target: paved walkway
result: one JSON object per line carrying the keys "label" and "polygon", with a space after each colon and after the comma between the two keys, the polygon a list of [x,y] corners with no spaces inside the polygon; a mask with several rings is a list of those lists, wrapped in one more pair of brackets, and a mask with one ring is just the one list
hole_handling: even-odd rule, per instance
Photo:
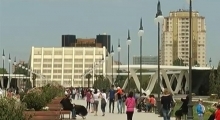
{"label": "paved walkway", "polygon": [[[100,108],[100,104],[99,107],[98,116],[94,116],[94,113],[89,113],[86,118],[88,120],[99,120],[103,119],[108,120],[126,120],[126,114],[117,114],[117,107],[115,107],[116,109],[115,108],[115,113],[113,114],[114,113],[109,113],[109,111],[107,106],[106,108],[107,113],[106,114],[103,118]],[[158,115],[154,113],[143,113],[145,112],[139,113],[135,112],[134,115],[133,120],[142,120],[148,118],[146,119],[153,120],[163,120],[163,118],[162,117],[158,117]],[[75,104],[77,104],[86,105],[86,104],[85,100],[75,100]],[[81,117],[77,117],[77,120],[82,120],[82,118]],[[173,120],[174,120],[174,118],[170,119]]]}

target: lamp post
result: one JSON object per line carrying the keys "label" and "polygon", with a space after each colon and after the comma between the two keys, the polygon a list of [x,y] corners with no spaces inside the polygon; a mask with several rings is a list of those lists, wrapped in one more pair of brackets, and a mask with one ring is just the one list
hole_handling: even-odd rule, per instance
{"label": "lamp post", "polygon": [[26,83],[27,81],[28,71],[29,73],[27,66],[25,69],[27,73],[26,76]]}
{"label": "lamp post", "polygon": [[8,63],[9,63],[9,75],[8,80],[9,84],[8,82],[9,85],[6,87],[10,88],[11,79],[10,76],[11,72],[10,71],[11,71],[10,66],[11,68],[11,58],[9,53]]}
{"label": "lamp post", "polygon": [[118,53],[118,72],[117,70],[118,74],[118,77],[116,78],[120,78],[119,77],[120,72],[119,74],[120,71],[120,53],[121,49],[120,44],[120,38],[118,41],[118,49],[117,47]]}
{"label": "lamp post", "polygon": [[114,53],[113,44],[112,46],[111,54],[112,60],[112,85],[114,85],[113,70],[113,62],[114,58],[113,60]]}
{"label": "lamp post", "polygon": [[142,23],[142,19],[141,17],[140,23],[140,27],[138,33],[138,35],[140,39],[140,97],[142,94],[142,87],[141,89],[142,81],[142,39],[144,32]]}
{"label": "lamp post", "polygon": [[17,62],[16,64],[16,58],[15,56],[14,63],[14,68],[15,80],[16,85],[15,83],[16,86],[15,87],[17,90],[17,85],[16,72],[17,64],[16,66]]}
{"label": "lamp post", "polygon": [[193,120],[193,111],[192,96],[192,0],[187,0],[189,3],[189,61],[188,59],[189,63],[189,98],[188,109],[187,120]]}
{"label": "lamp post", "polygon": [[212,64],[212,59],[211,58],[209,59],[210,69],[212,67],[211,62]]}
{"label": "lamp post", "polygon": [[155,19],[156,24],[157,22],[158,32],[158,62],[157,60],[158,64],[157,62],[158,66],[158,70],[157,81],[158,92],[157,105],[157,109],[156,113],[160,114],[161,105],[160,100],[161,87],[160,86],[161,81],[160,78],[160,27],[162,23],[163,25],[164,16],[163,18],[161,8],[160,1],[158,1],[157,6],[157,11]]}
{"label": "lamp post", "polygon": [[[19,84],[20,88],[21,87],[21,83],[20,78],[21,80],[20,76],[21,78],[20,74],[21,74],[19,69],[19,76],[18,77],[20,86]],[[22,65],[20,64],[19,63],[19,68],[22,69]],[[23,82],[23,81],[22,80],[22,82]]]}
{"label": "lamp post", "polygon": [[[5,70],[4,72],[5,67],[4,69],[5,56],[4,49],[3,50],[2,58],[3,64],[3,72],[2,70],[3,74],[3,78],[2,76],[3,80],[2,78],[3,81],[2,84],[3,82],[2,87],[3,89],[4,87],[4,74]],[[6,90],[5,91],[6,93]]]}
{"label": "lamp post", "polygon": [[24,78],[25,72],[24,74],[25,70],[24,72],[25,67],[23,62],[22,68],[23,74],[23,81],[22,79],[23,83],[23,87],[25,90],[25,86],[24,83],[25,85]]}
{"label": "lamp post", "polygon": [[127,59],[128,63],[128,79],[127,77],[128,81],[128,89],[130,92],[130,81],[129,76],[130,72],[129,68],[130,60],[130,48],[131,40],[130,35],[130,31],[128,30],[127,44],[127,48],[128,50],[127,55],[128,59],[127,57],[128,61]]}

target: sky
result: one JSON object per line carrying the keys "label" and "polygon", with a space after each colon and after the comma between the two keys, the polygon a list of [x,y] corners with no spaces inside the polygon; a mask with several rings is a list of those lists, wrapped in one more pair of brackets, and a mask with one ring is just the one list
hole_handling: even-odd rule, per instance
{"label": "sky", "polygon": [[[140,18],[143,18],[144,35],[143,40],[143,55],[157,55],[157,27],[154,21],[156,10],[157,0],[0,0],[0,50],[5,50],[6,58],[8,58],[8,54],[11,54],[12,60],[16,56],[17,60],[23,60],[27,61],[29,58],[32,46],[41,47],[61,47],[61,35],[66,34],[75,34],[79,38],[94,38],[99,34],[106,33],[110,35],[115,51],[117,50],[118,38],[121,42],[121,59],[124,64],[127,64],[127,50],[126,41],[128,28],[130,31],[132,41],[130,49],[131,55],[130,61],[132,61],[132,56],[139,55],[139,42],[138,33]],[[206,17],[207,38],[206,59],[208,64],[209,58],[212,58],[212,64],[216,66],[220,59],[220,29],[220,23],[219,25],[220,15],[216,13],[220,4],[220,0],[193,0],[193,10],[199,11],[201,15]],[[169,12],[180,9],[189,9],[186,0],[161,0],[161,4],[163,15],[168,16]],[[2,67],[2,60],[0,60],[0,67]],[[115,58],[117,61],[117,54]]]}

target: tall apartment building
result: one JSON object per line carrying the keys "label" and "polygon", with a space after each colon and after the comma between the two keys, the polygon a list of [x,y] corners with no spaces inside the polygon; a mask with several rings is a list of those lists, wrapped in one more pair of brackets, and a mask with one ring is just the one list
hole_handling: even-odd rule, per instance
{"label": "tall apartment building", "polygon": [[[38,77],[36,80],[36,86],[40,86],[46,82],[47,81],[55,81],[66,87],[75,86],[73,87],[83,86],[81,87],[86,87],[88,86],[88,82],[87,78],[83,77],[82,76],[96,64],[104,57],[104,62],[105,60],[106,52],[106,48],[104,47],[100,48],[96,47],[57,47],[59,48],[51,47],[46,47],[48,48],[40,47],[32,47],[31,51],[30,62],[29,62],[31,69],[32,69],[37,73],[42,75],[44,77]],[[91,83],[90,87],[94,81],[94,74],[96,74],[100,73],[105,74],[105,66],[107,66],[103,63],[100,63],[99,67],[95,69],[96,72],[91,73],[93,77],[92,76]]]}
{"label": "tall apartment building", "polygon": [[[161,61],[163,65],[173,65],[173,62],[178,59],[182,59],[184,62],[184,64],[188,65],[189,63],[188,59],[189,57],[189,11],[180,9],[181,10],[176,11],[172,11],[170,12],[168,17],[165,17],[162,30],[162,36],[161,40],[162,44],[161,49]],[[198,64],[201,66],[206,66],[206,32],[205,17],[201,16],[200,16],[198,11],[193,11],[192,16],[192,65],[194,65]]]}
{"label": "tall apartment building", "polygon": [[107,48],[107,49],[110,54],[111,48],[111,39],[110,35],[103,34],[101,35],[97,35],[96,38],[76,38],[76,35],[62,35],[62,47],[98,47],[103,48],[103,47]]}
{"label": "tall apartment building", "polygon": [[[142,64],[149,65],[157,65],[158,64],[157,60],[158,62],[158,56],[142,56]],[[140,56],[133,56],[133,64],[135,65],[139,65],[140,63]]]}

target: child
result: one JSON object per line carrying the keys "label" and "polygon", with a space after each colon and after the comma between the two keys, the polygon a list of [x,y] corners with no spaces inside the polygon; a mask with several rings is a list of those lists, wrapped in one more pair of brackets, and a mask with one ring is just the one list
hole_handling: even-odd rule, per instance
{"label": "child", "polygon": [[202,99],[199,99],[199,102],[196,108],[196,109],[198,116],[198,120],[204,120],[204,118],[205,108],[203,104],[202,106]]}

